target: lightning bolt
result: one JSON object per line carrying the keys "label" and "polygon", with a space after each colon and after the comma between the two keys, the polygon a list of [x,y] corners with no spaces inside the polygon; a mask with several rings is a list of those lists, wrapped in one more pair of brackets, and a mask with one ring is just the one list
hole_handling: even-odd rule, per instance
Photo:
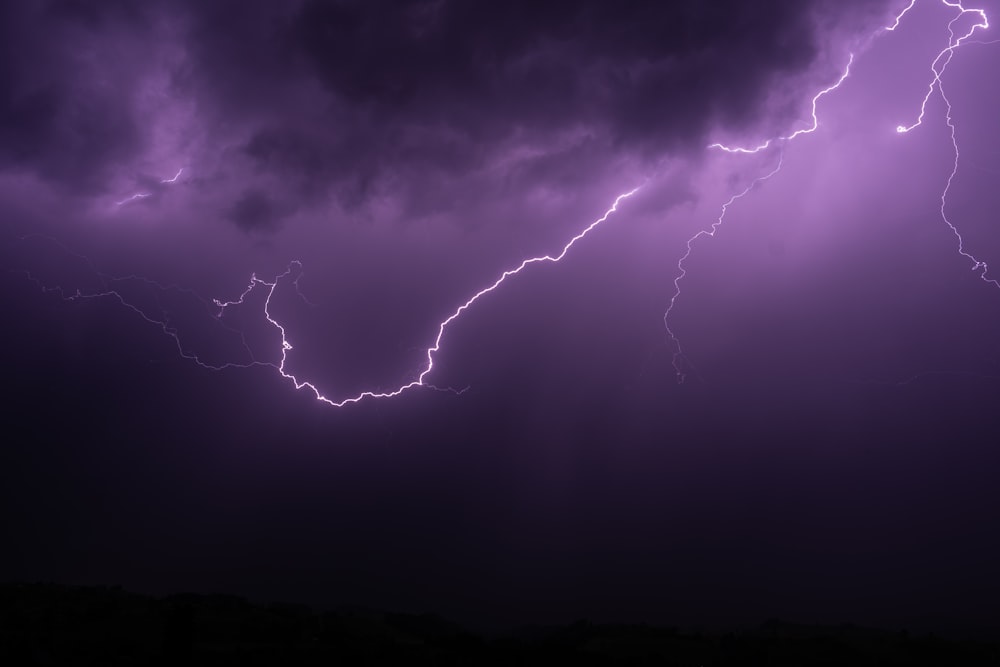
{"label": "lightning bolt", "polygon": [[[957,130],[952,118],[952,105],[944,90],[943,76],[957,49],[967,42],[977,31],[989,28],[988,17],[983,9],[966,9],[961,3],[942,0],[943,5],[960,10],[958,14],[948,23],[949,41],[947,47],[941,50],[931,64],[932,79],[922,100],[916,120],[910,125],[898,125],[896,131],[901,134],[908,133],[923,124],[927,105],[936,90],[945,105],[945,120],[953,150],[953,159],[952,168],[940,197],[940,217],[956,238],[958,253],[972,264],[971,270],[978,273],[979,279],[1000,289],[1000,281],[989,276],[989,265],[965,249],[965,241],[956,225],[949,218],[947,212],[947,198],[954,180],[959,170],[960,150],[957,138]],[[969,13],[977,15],[979,19],[962,35],[956,36],[954,24]]]}
{"label": "lightning bolt", "polygon": [[128,203],[134,201],[146,198],[151,196],[151,194],[142,192],[143,193],[136,193],[126,198],[115,203],[119,207]]}
{"label": "lightning bolt", "polygon": [[[116,285],[132,281],[141,282],[158,291],[179,291],[195,298],[208,308],[208,302],[194,292],[174,285],[167,285],[136,275],[113,277],[100,272],[87,257],[73,252],[54,239],[36,234],[19,238],[22,243],[32,238],[42,238],[58,246],[64,252],[84,262],[102,282],[102,288],[94,291],[71,290],[49,285],[26,270],[18,271],[45,293],[53,293],[67,301],[111,299],[130,310],[172,339],[180,356],[208,370],[217,371],[236,368],[245,369],[264,366],[274,369],[297,389],[310,391],[317,400],[332,406],[341,407],[368,399],[391,398],[418,387],[461,394],[467,389],[441,388],[426,380],[433,370],[435,357],[440,350],[446,330],[477,301],[499,288],[504,282],[535,264],[559,263],[575,245],[616,212],[621,202],[639,191],[638,187],[617,196],[610,208],[569,240],[558,253],[542,255],[523,260],[514,268],[504,271],[494,282],[475,293],[438,324],[434,343],[425,350],[426,362],[416,378],[388,391],[366,391],[338,400],[326,397],[314,383],[300,379],[286,369],[289,351],[293,349],[286,327],[271,314],[271,301],[281,281],[289,281],[298,295],[309,305],[313,305],[299,290],[299,281],[303,275],[301,262],[293,260],[282,273],[269,280],[252,274],[246,288],[236,299],[225,301],[212,298],[210,315],[214,321],[239,336],[250,361],[241,362],[209,363],[186,347],[166,311],[159,316],[152,315],[128,299]],[[263,310],[266,322],[280,334],[281,352],[278,363],[256,359],[242,331],[226,325],[224,319],[228,308],[244,304],[253,292],[259,289],[266,291]]]}
{"label": "lightning bolt", "polygon": [[427,376],[433,371],[435,355],[439,352],[447,328],[477,301],[498,288],[507,280],[533,264],[557,263],[563,259],[575,244],[608,219],[611,214],[617,211],[620,202],[638,192],[639,186],[629,191],[618,195],[609,209],[568,241],[558,254],[536,256],[524,260],[515,268],[504,271],[493,283],[475,293],[438,324],[437,334],[432,345],[425,350],[426,363],[416,378],[389,391],[364,391],[352,396],[338,400],[326,397],[313,382],[303,380],[286,370],[287,354],[293,347],[289,340],[286,328],[271,315],[270,308],[271,299],[281,279],[291,275],[292,266],[269,282],[253,274],[247,287],[237,299],[230,301],[214,301],[219,310],[219,317],[223,316],[227,308],[244,303],[246,298],[258,287],[266,290],[264,313],[267,320],[281,335],[281,360],[275,367],[281,376],[292,383],[297,390],[308,390],[319,401],[335,407],[341,407],[368,399],[381,399],[395,397],[417,387],[437,388],[426,381]]}
{"label": "lightning bolt", "polygon": [[[119,207],[134,201],[144,199],[152,196],[152,193],[146,192],[139,192],[119,201],[115,202],[115,206]],[[176,183],[180,176],[181,176],[185,168],[180,168],[172,178],[162,179],[158,182],[162,184],[171,184]]]}
{"label": "lightning bolt", "polygon": [[[772,178],[781,170],[783,162],[783,154],[779,154],[777,165],[769,172],[755,179],[741,191],[731,196],[721,207],[720,214],[708,228],[700,230],[687,240],[684,252],[677,262],[677,273],[673,281],[674,290],[663,317],[664,326],[670,344],[673,348],[673,364],[678,382],[683,383],[687,375],[684,369],[684,364],[694,368],[690,361],[685,358],[682,345],[670,324],[670,316],[681,294],[681,282],[687,274],[686,263],[692,253],[695,242],[702,237],[713,237],[722,225],[731,206],[751,193],[759,184]],[[709,144],[708,149],[717,149],[733,154],[756,154],[775,146],[779,146],[792,141],[801,136],[815,132],[819,128],[818,103],[823,97],[838,89],[848,77],[854,60],[854,54],[851,52],[843,72],[835,82],[815,94],[811,100],[811,124],[787,135],[771,138],[756,146],[751,147],[729,146],[719,143]]]}
{"label": "lightning bolt", "polygon": [[[48,284],[28,270],[20,269],[11,271],[22,275],[44,293],[53,294],[67,302],[94,300],[113,300],[154,326],[173,341],[180,357],[193,362],[206,370],[219,371],[229,369],[265,366],[276,367],[273,363],[257,360],[246,340],[244,333],[227,325],[213,314],[210,303],[191,290],[174,285],[166,285],[142,276],[133,275],[114,277],[98,271],[89,258],[70,250],[54,238],[35,234],[17,237],[23,243],[33,239],[40,239],[55,245],[64,253],[85,263],[88,268],[100,281],[101,289],[86,292],[79,288],[71,290]],[[244,349],[250,358],[249,362],[228,362],[217,364],[207,362],[184,345],[178,330],[172,321],[167,309],[163,308],[158,316],[135,304],[124,294],[121,286],[130,282],[139,282],[161,293],[175,291],[197,299],[204,307],[206,313],[215,324],[240,337]]]}
{"label": "lightning bolt", "polygon": [[904,16],[911,11],[916,4],[917,0],[911,0],[908,6],[907,6],[900,12],[896,16],[892,25],[884,27],[882,31],[888,32],[892,32],[896,30]]}
{"label": "lightning bolt", "polygon": [[180,168],[172,178],[168,179],[164,179],[159,182],[166,184],[171,183],[175,183],[179,177],[180,177],[184,170],[183,168]]}
{"label": "lightning bolt", "polygon": [[757,146],[749,148],[745,147],[731,147],[718,143],[709,144],[708,149],[716,148],[731,153],[754,154],[764,150],[778,142],[787,142],[793,140],[799,136],[815,132],[819,126],[819,120],[817,114],[817,105],[820,99],[839,88],[849,75],[851,66],[854,60],[854,54],[850,53],[848,61],[843,72],[836,82],[818,92],[811,100],[811,114],[812,122],[810,126],[795,131],[788,135],[769,139]]}
{"label": "lightning bolt", "polygon": [[[931,64],[932,79],[922,101],[916,121],[909,126],[899,125],[895,130],[903,135],[920,126],[924,120],[929,100],[936,90],[946,105],[945,121],[949,131],[954,153],[953,166],[940,197],[940,216],[958,240],[958,253],[972,262],[972,271],[978,271],[982,280],[1000,288],[1000,281],[989,277],[987,264],[965,250],[964,240],[958,229],[947,216],[947,196],[958,171],[960,155],[955,126],[952,120],[952,106],[944,91],[943,76],[957,49],[964,44],[979,30],[989,28],[989,21],[983,9],[967,9],[959,2],[941,0],[944,5],[960,11],[948,24],[949,40],[947,46],[938,53]],[[770,179],[780,171],[782,163],[780,156],[777,166],[771,171],[753,181],[743,190],[734,195],[722,205],[719,217],[706,229],[701,230],[687,240],[685,251],[677,263],[678,272],[673,281],[674,290],[663,318],[665,330],[674,350],[673,363],[679,383],[686,379],[683,362],[694,368],[684,356],[682,345],[670,325],[670,316],[681,293],[681,282],[687,274],[685,264],[692,252],[693,244],[701,237],[713,237],[721,226],[730,207],[739,200],[745,197],[759,184]],[[849,76],[854,57],[852,52],[842,74],[834,83],[815,94],[811,100],[811,125],[783,136],[772,138],[752,147],[730,146],[719,143],[709,144],[708,149],[717,149],[734,154],[756,154],[777,144],[789,142],[800,136],[815,132],[819,126],[817,106],[820,99],[838,89]],[[894,32],[918,0],[911,0],[909,4],[896,15],[891,25],[887,25],[876,33]],[[975,14],[979,18],[964,34],[956,35],[954,24],[968,14]]]}
{"label": "lightning bolt", "polygon": [[733,195],[721,207],[721,211],[717,219],[707,228],[699,231],[687,240],[685,251],[677,263],[678,272],[673,281],[674,291],[664,314],[663,319],[665,329],[674,349],[673,358],[673,365],[679,382],[683,382],[686,377],[683,367],[684,362],[693,367],[690,362],[685,358],[680,340],[675,334],[670,325],[670,315],[681,293],[681,282],[687,274],[685,264],[692,252],[694,243],[701,237],[713,237],[721,226],[730,207],[748,195],[761,183],[770,179],[780,171],[783,163],[783,154],[779,154],[777,165],[769,172],[755,179],[741,191]]}

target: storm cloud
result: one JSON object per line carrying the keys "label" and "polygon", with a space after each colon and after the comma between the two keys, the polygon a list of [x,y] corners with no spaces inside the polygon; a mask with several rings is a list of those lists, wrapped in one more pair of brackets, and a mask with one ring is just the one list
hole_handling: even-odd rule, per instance
{"label": "storm cloud", "polygon": [[[774,0],[758,3],[558,2],[462,3],[457,1],[245,3],[81,3],[68,1],[11,4],[2,10],[0,82],[0,158],[5,169],[30,172],[61,189],[96,196],[125,188],[158,164],[195,166],[200,186],[230,200],[217,203],[237,225],[246,226],[246,194],[225,184],[235,174],[269,202],[293,195],[301,202],[334,201],[350,210],[389,190],[408,200],[408,209],[434,208],[420,199],[430,185],[468,180],[512,159],[526,173],[552,156],[600,154],[602,163],[622,157],[650,166],[666,156],[699,152],[712,129],[776,131],[802,115],[801,98],[791,107],[774,92],[804,76],[829,80],[843,54],[827,53],[833,31],[862,30],[884,16],[884,3]],[[577,180],[600,176],[597,164]],[[251,223],[259,232],[276,226]]]}

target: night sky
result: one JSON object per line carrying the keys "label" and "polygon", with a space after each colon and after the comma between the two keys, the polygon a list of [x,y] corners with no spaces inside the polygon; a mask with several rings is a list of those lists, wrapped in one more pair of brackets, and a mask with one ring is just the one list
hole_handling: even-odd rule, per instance
{"label": "night sky", "polygon": [[[456,0],[0,2],[0,269],[3,443],[0,447],[0,580],[123,585],[140,592],[228,592],[259,599],[437,613],[483,627],[591,619],[729,627],[768,619],[1000,633],[1000,411],[1000,276],[976,262],[1000,264],[999,44],[990,26],[936,62],[945,72],[915,127],[937,57],[982,17],[935,0],[920,0],[887,32],[906,0],[463,2]],[[638,187],[558,261],[532,263],[474,302],[447,326],[430,372],[421,376],[443,319],[527,258],[552,255]],[[307,381],[332,402],[415,384],[397,396],[331,406],[281,374]],[[815,103],[819,126],[812,130],[812,97],[840,79],[853,52],[849,77]],[[1000,25],[1000,0],[968,1]],[[757,154],[731,153],[708,145],[751,148],[773,139]]]}

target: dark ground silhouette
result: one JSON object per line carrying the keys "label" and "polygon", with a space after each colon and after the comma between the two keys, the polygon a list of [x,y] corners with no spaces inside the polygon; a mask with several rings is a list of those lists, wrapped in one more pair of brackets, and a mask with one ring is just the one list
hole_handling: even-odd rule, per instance
{"label": "dark ground silhouette", "polygon": [[1000,642],[950,640],[932,635],[918,636],[852,626],[806,626],[771,619],[750,632],[716,634],[642,625],[603,625],[580,620],[568,626],[523,628],[495,636],[482,636],[433,614],[413,615],[362,610],[316,611],[298,604],[256,604],[231,595],[182,594],[159,598],[127,592],[117,587],[82,587],[39,583],[0,585],[0,663],[7,665],[103,665],[232,664],[249,665],[394,664],[419,665],[649,665],[916,665],[1000,665]]}

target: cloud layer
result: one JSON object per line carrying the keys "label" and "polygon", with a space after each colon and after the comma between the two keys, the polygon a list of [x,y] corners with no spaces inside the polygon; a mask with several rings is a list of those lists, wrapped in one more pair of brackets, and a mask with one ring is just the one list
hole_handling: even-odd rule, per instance
{"label": "cloud layer", "polygon": [[[457,1],[246,3],[83,3],[66,0],[8,5],[0,18],[4,55],[0,71],[0,163],[8,170],[32,173],[61,190],[91,196],[127,194],[129,188],[148,188],[183,165],[208,195],[212,208],[247,232],[269,233],[303,205],[331,202],[350,211],[388,197],[411,217],[440,209],[435,194],[458,182],[474,190],[498,179],[561,188],[599,178],[605,166],[623,158],[644,165],[702,149],[709,131],[781,131],[804,111],[799,90],[802,77],[829,78],[842,55],[829,53],[832,36],[869,28],[882,12],[882,3],[774,0],[765,3],[555,2],[462,3]],[[776,93],[797,82],[794,104]]]}

